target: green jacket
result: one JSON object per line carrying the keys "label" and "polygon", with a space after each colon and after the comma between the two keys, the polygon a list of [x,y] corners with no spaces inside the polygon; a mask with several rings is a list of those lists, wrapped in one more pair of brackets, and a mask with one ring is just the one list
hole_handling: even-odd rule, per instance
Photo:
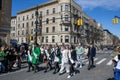
{"label": "green jacket", "polygon": [[[32,59],[32,63],[35,64],[39,64],[40,60],[39,62],[39,56],[40,58],[41,51],[39,47],[35,47],[33,51],[32,49],[32,55],[31,53]],[[37,57],[36,58],[36,56],[37,56]]]}
{"label": "green jacket", "polygon": [[5,60],[6,54],[5,55],[4,51],[0,51],[0,61],[1,61]]}

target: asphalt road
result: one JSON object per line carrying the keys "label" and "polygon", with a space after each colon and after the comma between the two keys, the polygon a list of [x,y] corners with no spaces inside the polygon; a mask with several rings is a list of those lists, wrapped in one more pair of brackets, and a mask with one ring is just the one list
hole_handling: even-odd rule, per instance
{"label": "asphalt road", "polygon": [[[44,70],[42,70],[36,73],[32,72],[26,72],[27,70],[27,68],[23,68],[20,70],[18,70],[16,71],[3,74],[0,75],[0,80],[108,80],[108,79],[113,77],[112,62],[111,64],[110,52],[104,52],[106,53],[102,52],[104,53],[100,53],[96,55],[95,59],[95,63],[96,67],[90,70],[87,70],[88,61],[84,59],[84,61],[83,59],[84,65],[82,69],[78,68],[77,67],[77,71],[76,75],[73,76],[69,79],[67,79],[67,76],[68,74],[59,75],[58,73],[56,74],[52,74],[53,72],[53,70],[49,71],[46,73],[44,73]],[[40,67],[42,67],[45,65],[40,65]]]}

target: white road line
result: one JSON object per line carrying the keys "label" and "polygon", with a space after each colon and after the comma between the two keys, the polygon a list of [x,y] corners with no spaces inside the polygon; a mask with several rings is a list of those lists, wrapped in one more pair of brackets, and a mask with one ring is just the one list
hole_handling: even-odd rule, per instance
{"label": "white road line", "polygon": [[[98,58],[95,58],[94,61],[98,60]],[[85,63],[88,64],[90,62],[88,61]]]}
{"label": "white road line", "polygon": [[104,58],[95,64],[98,64],[96,65],[100,64],[106,60],[106,58]]}
{"label": "white road line", "polygon": [[112,60],[111,60],[106,64],[108,65],[112,65]]}

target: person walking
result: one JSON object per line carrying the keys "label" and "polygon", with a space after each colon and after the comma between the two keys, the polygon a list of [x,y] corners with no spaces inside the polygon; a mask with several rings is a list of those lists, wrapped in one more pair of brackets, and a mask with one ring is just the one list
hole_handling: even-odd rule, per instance
{"label": "person walking", "polygon": [[114,66],[115,67],[114,70],[114,80],[120,80],[120,47],[119,49],[119,53],[114,57],[113,62],[117,64]]}
{"label": "person walking", "polygon": [[1,46],[0,49],[0,57],[1,67],[1,71],[0,69],[1,73],[3,73],[5,72],[5,65],[6,53],[4,53],[4,46]]}
{"label": "person walking", "polygon": [[70,62],[71,60],[70,69],[70,73],[74,75],[75,75],[75,70],[77,58],[77,56],[75,48],[72,44],[70,48],[71,51],[70,54],[71,52],[70,57],[71,55]]}
{"label": "person walking", "polygon": [[90,45],[87,56],[88,56],[89,63],[88,66],[88,70],[89,70],[94,67],[95,67],[94,62],[94,58],[96,55],[96,49],[93,44],[90,44]]}
{"label": "person walking", "polygon": [[60,62],[61,58],[61,52],[59,46],[56,46],[54,54],[54,66],[55,66],[53,74],[57,74],[55,73],[59,72],[60,68],[59,64],[61,61]]}
{"label": "person walking", "polygon": [[52,70],[51,57],[51,51],[52,53],[50,45],[47,45],[45,48],[44,61],[46,65],[45,67],[45,71],[44,72],[46,73],[48,69],[49,66],[50,70]]}
{"label": "person walking", "polygon": [[70,69],[69,58],[69,50],[65,48],[67,47],[63,46],[61,47],[62,51],[62,59],[61,68],[59,72],[59,76],[60,75],[64,73],[64,68],[68,74],[67,78],[70,78],[71,77],[70,73]]}
{"label": "person walking", "polygon": [[87,56],[89,48],[87,44],[84,49],[84,53],[85,59],[89,58]]}
{"label": "person walking", "polygon": [[40,62],[39,59],[41,53],[40,49],[36,43],[35,47],[33,44],[32,51],[32,55],[31,53],[32,59],[32,63],[34,66],[34,72],[37,73],[35,72],[39,71],[39,67],[38,66]]}
{"label": "person walking", "polygon": [[28,71],[26,72],[30,72],[30,71],[31,66],[33,71],[34,69],[34,65],[33,67],[32,60],[31,51],[31,47],[29,47],[27,53],[27,57],[28,67]]}
{"label": "person walking", "polygon": [[78,63],[80,64],[80,68],[82,68],[82,58],[84,51],[84,49],[81,43],[79,43],[77,47],[74,49],[76,50]]}

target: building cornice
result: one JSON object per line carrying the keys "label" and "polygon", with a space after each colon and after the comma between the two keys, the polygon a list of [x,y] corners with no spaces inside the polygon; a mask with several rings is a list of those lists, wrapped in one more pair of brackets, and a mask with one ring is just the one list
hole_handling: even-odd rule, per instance
{"label": "building cornice", "polygon": [[42,8],[42,7],[50,5],[58,2],[58,0],[54,1],[47,2],[43,4],[38,5],[28,9],[24,10],[21,11],[16,14],[20,14],[34,10],[36,10],[38,8]]}

